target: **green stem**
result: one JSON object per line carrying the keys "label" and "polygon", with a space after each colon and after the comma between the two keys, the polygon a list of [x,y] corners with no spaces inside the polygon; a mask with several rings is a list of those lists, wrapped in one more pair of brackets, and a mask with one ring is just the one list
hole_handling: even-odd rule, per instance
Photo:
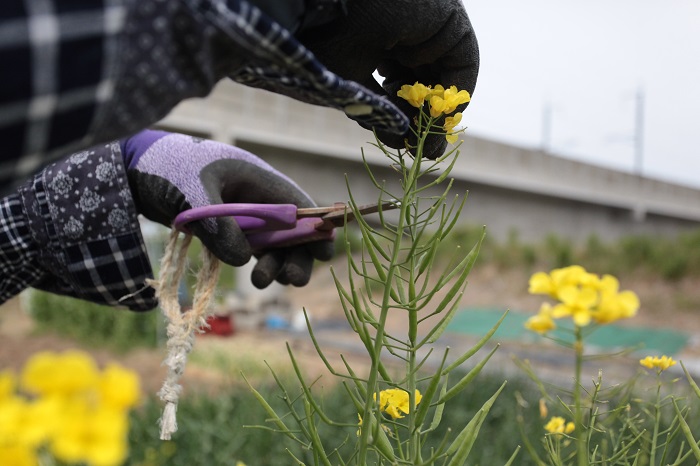
{"label": "green stem", "polygon": [[[364,411],[366,416],[372,411],[375,404],[374,396],[378,393],[378,381],[380,358],[384,344],[385,329],[388,312],[390,308],[390,299],[392,292],[393,279],[399,266],[399,255],[401,248],[403,231],[410,204],[407,200],[410,190],[406,189],[400,206],[398,223],[396,227],[397,233],[393,242],[393,250],[385,280],[385,286],[382,301],[371,358],[371,365],[367,382],[367,396],[365,402]],[[358,459],[358,464],[363,465],[367,464],[367,452],[368,438],[370,429],[362,429]],[[381,429],[380,420],[380,415],[378,415],[377,429]]]}
{"label": "green stem", "polygon": [[581,385],[583,354],[583,337],[581,327],[577,325],[575,328],[575,341],[574,345],[575,355],[575,371],[574,400],[574,417],[576,437],[577,453],[577,462],[578,466],[589,466],[588,458],[587,437],[587,431],[584,426],[583,421],[583,410],[581,398]]}
{"label": "green stem", "polygon": [[650,454],[650,459],[649,464],[652,466],[656,465],[655,457],[657,448],[658,438],[660,423],[660,394],[661,386],[660,373],[661,372],[657,371],[657,387],[655,403],[654,407],[655,411],[655,418],[651,449]]}
{"label": "green stem", "polygon": [[[409,341],[408,358],[408,375],[407,388],[409,395],[409,417],[408,421],[409,435],[409,458],[412,464],[418,464],[423,461],[420,452],[420,429],[415,424],[416,401],[415,397],[416,389],[416,367],[418,346],[416,348],[418,325],[417,309],[412,305],[407,311],[409,319],[408,332]],[[419,136],[414,164],[418,169],[413,171],[414,175],[410,178],[405,191],[406,202],[414,203],[417,181],[421,174],[419,169],[422,157],[424,145],[432,119],[428,119],[425,131],[419,124]],[[408,303],[416,303],[416,290],[415,285],[416,259],[413,253],[409,259],[409,290]],[[416,232],[411,231],[410,241],[416,241]],[[418,220],[414,218],[411,224],[415,225]]]}

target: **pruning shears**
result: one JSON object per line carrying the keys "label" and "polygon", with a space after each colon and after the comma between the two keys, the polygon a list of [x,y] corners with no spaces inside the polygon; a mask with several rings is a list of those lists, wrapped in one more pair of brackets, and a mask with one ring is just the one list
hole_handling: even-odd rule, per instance
{"label": "pruning shears", "polygon": [[253,250],[260,250],[283,247],[323,240],[332,240],[335,236],[335,228],[343,225],[354,218],[355,213],[368,214],[399,208],[399,201],[387,201],[359,206],[354,210],[344,202],[325,207],[299,208],[293,204],[266,204],[244,203],[217,204],[194,208],[182,212],[175,218],[173,225],[177,230],[188,232],[186,225],[191,222],[209,218],[232,216],[245,235]]}

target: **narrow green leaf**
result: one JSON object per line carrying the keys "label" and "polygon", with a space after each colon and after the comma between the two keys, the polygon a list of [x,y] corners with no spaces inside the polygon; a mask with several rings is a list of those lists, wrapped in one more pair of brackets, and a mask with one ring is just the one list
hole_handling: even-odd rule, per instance
{"label": "narrow green leaf", "polygon": [[[304,399],[304,405],[309,434],[309,440],[311,441],[315,455],[320,458],[325,466],[332,466],[332,465],[326,453],[320,438],[318,434],[317,427],[315,423],[311,404],[308,397]],[[317,413],[318,410],[314,409]]]}
{"label": "narrow green leaf", "polygon": [[508,314],[507,310],[492,328],[471,348],[456,360],[447,367],[443,372],[446,373],[451,371],[469,359],[485,345],[491,338],[500,326],[503,321]]}
{"label": "narrow green leaf", "polygon": [[519,444],[510,458],[504,466],[511,466],[513,463],[520,450],[521,446]]}
{"label": "narrow green leaf", "polygon": [[677,400],[672,397],[672,401],[676,415],[680,424],[681,429],[685,436],[696,460],[696,461],[700,462],[700,448],[692,433],[692,432],[680,409],[677,404]]}
{"label": "narrow green leaf", "polygon": [[[432,431],[436,429],[439,425],[442,419],[443,412],[446,405],[443,403],[437,405],[431,424],[428,429],[421,433],[427,433]],[[444,380],[440,393],[440,399],[444,396],[447,391],[448,375],[445,375]]]}
{"label": "narrow green leaf", "polygon": [[242,377],[254,396],[258,401],[266,412],[274,424],[278,427],[279,431],[285,434],[285,435],[298,442],[301,442],[292,432],[286,425],[271,406],[260,393],[252,386],[243,373],[241,373]]}
{"label": "narrow green leaf", "polygon": [[481,426],[489,411],[505,386],[507,382],[504,382],[494,395],[488,400],[484,404],[481,408],[455,439],[446,452],[449,455],[454,455],[447,466],[458,466],[464,464],[477,437]]}
{"label": "narrow green leaf", "polygon": [[698,398],[700,398],[700,389],[694,380],[691,376],[689,372],[686,368],[682,361],[680,363],[688,381],[691,387]]}
{"label": "narrow green leaf", "polygon": [[438,389],[441,378],[442,370],[445,364],[447,356],[449,352],[449,348],[447,348],[444,353],[442,360],[438,369],[432,377],[424,393],[421,401],[415,414],[415,422],[416,428],[420,428],[424,420],[427,415],[428,409],[432,403],[433,397]]}
{"label": "narrow green leaf", "polygon": [[[458,272],[461,276],[469,274],[478,256],[482,244],[485,237],[485,229],[483,229],[482,234],[477,242],[466,256],[453,270],[440,280],[438,287],[442,286],[453,278]],[[458,271],[463,268],[462,272]]]}
{"label": "narrow green leaf", "polygon": [[450,389],[448,391],[445,395],[438,400],[438,403],[444,403],[459,393],[479,374],[487,362],[498,349],[500,345],[496,345],[490,353],[466,375]]}

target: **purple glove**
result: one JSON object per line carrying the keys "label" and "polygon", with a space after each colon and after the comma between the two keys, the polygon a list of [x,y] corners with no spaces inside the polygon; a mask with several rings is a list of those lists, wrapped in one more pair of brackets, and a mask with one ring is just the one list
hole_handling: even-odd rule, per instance
{"label": "purple glove", "polygon": [[[169,227],[178,213],[191,208],[223,203],[290,203],[302,207],[315,207],[315,203],[296,183],[251,153],[229,145],[178,134],[147,130],[121,141],[128,179],[137,209],[143,216]],[[264,288],[274,281],[301,287],[309,282],[314,259],[329,260],[333,252],[332,242],[324,241],[260,253],[251,278],[255,287]],[[223,217],[190,223],[188,227],[214,255],[224,262],[234,266],[241,266],[249,261],[253,252],[244,234],[232,218]]]}

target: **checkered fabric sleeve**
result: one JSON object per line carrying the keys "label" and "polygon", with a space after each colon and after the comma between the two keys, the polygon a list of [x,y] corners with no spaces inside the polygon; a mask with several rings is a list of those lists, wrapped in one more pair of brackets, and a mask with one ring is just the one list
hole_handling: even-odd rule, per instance
{"label": "checkered fabric sleeve", "polygon": [[[0,0],[0,61],[3,65],[0,89],[0,192],[34,173],[50,160],[98,143],[122,138],[157,122],[183,99],[206,96],[220,79],[229,77],[239,82],[286,95],[310,103],[339,109],[364,126],[404,133],[408,127],[408,119],[390,101],[353,82],[345,80],[328,70],[287,30],[247,0],[183,0],[161,1],[122,0]],[[319,0],[307,0],[307,6]]]}
{"label": "checkered fabric sleeve", "polygon": [[29,226],[22,205],[20,196],[16,194],[0,200],[0,304],[25,289],[39,282],[45,273],[38,263],[38,249],[31,236]]}
{"label": "checkered fabric sleeve", "polygon": [[0,272],[0,304],[28,286],[112,306],[123,306],[136,311],[149,310],[157,305],[153,290],[145,286],[145,280],[153,277],[125,173],[118,143],[108,143],[72,155],[47,167],[21,187],[18,193],[5,198],[0,205]]}

